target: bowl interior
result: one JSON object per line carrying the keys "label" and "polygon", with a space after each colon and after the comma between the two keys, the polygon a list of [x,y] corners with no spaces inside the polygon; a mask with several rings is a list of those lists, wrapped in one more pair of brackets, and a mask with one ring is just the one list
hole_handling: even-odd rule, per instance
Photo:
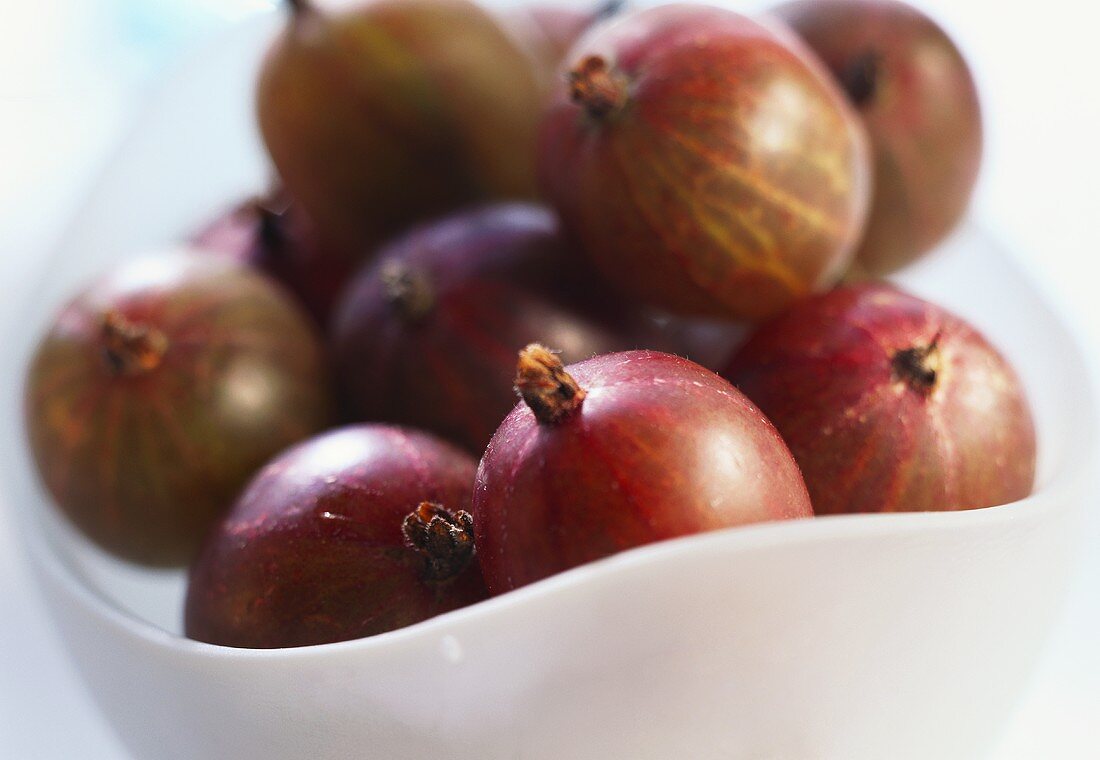
{"label": "bowl interior", "polygon": [[[32,348],[57,306],[84,282],[113,263],[173,245],[201,221],[236,200],[263,189],[271,173],[254,126],[251,93],[257,62],[279,22],[270,15],[240,28],[196,56],[165,85],[110,162],[91,197],[72,224],[34,289],[23,295],[27,305],[6,344],[14,349],[4,367],[0,413],[5,481],[37,558],[54,565],[108,608],[124,611],[134,626],[179,633],[185,579],[182,571],[151,571],[116,561],[85,541],[50,506],[35,478],[23,439],[21,411],[22,375]],[[970,223],[933,255],[898,278],[899,284],[954,310],[978,325],[1013,361],[1028,391],[1035,413],[1040,443],[1038,491],[1053,488],[1083,467],[1092,443],[1093,418],[1088,379],[1074,343],[1002,247],[988,234]],[[882,526],[911,524],[913,516],[864,516],[816,521],[817,525],[773,525],[751,531],[763,541],[805,540],[807,531],[834,534],[873,520]],[[986,517],[960,514],[931,516],[927,519],[970,521]],[[584,583],[585,573],[571,574],[566,582]]]}

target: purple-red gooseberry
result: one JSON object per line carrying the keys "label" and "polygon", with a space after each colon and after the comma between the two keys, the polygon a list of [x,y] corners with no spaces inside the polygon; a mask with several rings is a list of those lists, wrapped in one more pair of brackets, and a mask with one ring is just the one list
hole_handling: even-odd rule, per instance
{"label": "purple-red gooseberry", "polygon": [[544,347],[535,345],[521,352],[516,383],[523,400],[501,424],[479,466],[473,504],[475,530],[484,576],[491,592],[497,594],[623,550],[666,539],[750,523],[812,516],[809,497],[793,458],[777,432],[752,403],[721,377],[685,359],[651,351],[633,351],[596,357],[568,367]]}
{"label": "purple-red gooseberry", "polygon": [[300,206],[289,199],[282,190],[247,201],[216,217],[191,238],[196,247],[228,259],[253,266],[274,278],[295,295],[322,328],[327,326],[335,303],[363,256],[352,255],[325,240]]}
{"label": "purple-red gooseberry", "polygon": [[275,648],[328,643],[373,635],[400,628],[483,599],[488,596],[477,565],[469,507],[476,462],[468,454],[429,435],[412,430],[376,425],[340,429],[303,443],[276,458],[257,475],[230,512],[209,535],[191,571],[185,609],[185,633],[193,639],[232,647]]}
{"label": "purple-red gooseberry", "polygon": [[928,251],[955,227],[965,212],[978,175],[983,143],[981,112],[976,86],[966,61],[945,31],[920,11],[897,0],[801,0],[778,7],[775,12],[801,36],[829,67],[858,111],[869,134],[874,154],[874,194],[867,229],[854,266],[855,275],[887,275]]}
{"label": "purple-red gooseberry", "polygon": [[536,164],[544,194],[608,280],[634,296],[673,313],[733,319],[760,319],[773,315],[800,298],[830,286],[847,271],[861,235],[870,196],[870,155],[862,124],[831,77],[792,34],[781,35],[729,10],[683,3],[627,13],[591,31],[569,52],[568,82],[561,85],[542,122]]}
{"label": "purple-red gooseberry", "polygon": [[817,514],[956,510],[994,506],[1020,499],[1030,494],[1035,476],[1036,440],[1032,417],[1022,385],[1007,360],[972,326],[944,309],[885,284],[867,283],[844,287],[805,302],[758,330],[740,351],[724,374],[766,413],[783,436],[801,467]]}
{"label": "purple-red gooseberry", "polygon": [[385,247],[349,288],[334,319],[332,348],[339,394],[346,417],[356,421],[385,421],[429,429],[479,454],[515,401],[511,390],[516,349],[536,340],[560,345],[568,358],[579,360],[601,353],[632,347],[636,337],[629,335],[635,317],[590,276],[560,234],[554,216],[541,207],[508,203],[467,211],[413,230]]}
{"label": "purple-red gooseberry", "polygon": [[535,193],[533,148],[541,96],[532,60],[489,12],[470,0],[372,0],[340,8],[323,0],[288,0],[291,14],[284,32],[275,40],[261,68],[256,94],[259,129],[281,179],[328,238],[352,251],[369,249],[412,224],[475,202],[494,199],[531,198]]}
{"label": "purple-red gooseberry", "polygon": [[86,289],[61,310],[41,342],[27,374],[25,397],[26,428],[39,474],[58,507],[93,541],[126,559],[158,566],[188,562],[213,520],[228,509],[242,485],[277,451],[322,429],[329,422],[331,405],[320,340],[308,318],[281,288],[248,267],[199,255],[178,253],[126,263]]}

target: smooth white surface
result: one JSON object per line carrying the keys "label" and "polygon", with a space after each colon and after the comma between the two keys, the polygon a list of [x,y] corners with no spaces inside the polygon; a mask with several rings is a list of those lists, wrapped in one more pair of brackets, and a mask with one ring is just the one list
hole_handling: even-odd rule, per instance
{"label": "smooth white surface", "polygon": [[[1096,136],[1100,131],[1097,94],[1092,78],[1100,66],[1092,36],[1098,18],[1093,6],[1067,0],[1050,0],[1041,8],[982,1],[928,3],[962,41],[981,76],[991,141],[978,208],[999,229],[1009,233],[1025,263],[1045,282],[1096,352],[1100,345],[1094,256],[1100,245],[1095,218],[1094,178],[1099,167]],[[9,292],[25,287],[27,270],[88,174],[89,156],[106,145],[120,120],[122,98],[110,82],[51,91],[47,109],[32,110],[19,92],[12,96],[3,80],[0,192],[6,207],[0,227],[0,280]],[[84,702],[32,592],[12,532],[0,521],[0,597],[10,613],[0,631],[0,756],[17,758],[120,757],[117,746]],[[1094,758],[1097,753],[1093,722],[1100,709],[1100,662],[1095,645],[1100,624],[1100,545],[1094,526],[1087,532],[1093,545],[1060,630],[1055,634],[1031,695],[1005,740],[1003,759],[1058,757],[1063,760]],[[43,9],[88,14],[93,2],[20,4],[15,18]],[[10,299],[0,303],[5,338],[12,311]],[[7,34],[26,34],[25,24],[9,24]],[[7,71],[18,71],[20,61],[13,60]]]}

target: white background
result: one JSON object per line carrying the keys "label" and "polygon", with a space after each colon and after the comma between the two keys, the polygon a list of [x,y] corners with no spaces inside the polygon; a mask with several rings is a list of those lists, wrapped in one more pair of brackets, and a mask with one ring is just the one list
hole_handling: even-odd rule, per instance
{"label": "white background", "polygon": [[[1001,0],[917,0],[952,32],[970,58],[984,95],[988,139],[985,169],[973,212],[1008,243],[1080,335],[1095,366],[1100,355],[1100,45],[1100,8],[1086,0],[1053,0],[1025,4]],[[5,335],[14,316],[9,294],[28,286],[34,269],[97,174],[160,71],[207,36],[241,16],[273,4],[267,0],[0,0],[0,335]],[[0,756],[6,760],[57,759],[117,760],[124,757],[118,743],[90,705],[75,677],[36,597],[4,508],[0,503]],[[994,760],[1095,760],[1100,754],[1100,521],[1094,518],[1078,581],[1031,689]]]}

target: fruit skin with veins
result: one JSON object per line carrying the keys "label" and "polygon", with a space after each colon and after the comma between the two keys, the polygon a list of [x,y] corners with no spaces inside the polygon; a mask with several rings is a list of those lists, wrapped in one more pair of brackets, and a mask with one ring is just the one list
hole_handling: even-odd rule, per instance
{"label": "fruit skin with veins", "polygon": [[840,82],[859,111],[872,142],[875,168],[874,197],[866,234],[856,259],[854,274],[879,277],[896,270],[930,250],[954,228],[965,213],[979,173],[983,142],[981,111],[976,86],[965,59],[944,30],[917,9],[895,0],[807,0],[778,6],[774,11],[814,49]]}
{"label": "fruit skin with veins", "polygon": [[212,521],[230,506],[239,489],[272,454],[320,430],[330,420],[330,402],[320,340],[304,313],[281,288],[249,268],[196,254],[176,253],[127,263],[86,289],[62,309],[40,343],[26,378],[24,410],[27,434],[40,477],[63,513],[95,543],[125,559],[153,565],[173,565],[188,562]]}
{"label": "fruit skin with veins", "polygon": [[589,276],[587,268],[561,236],[556,219],[544,208],[527,204],[499,204],[462,212],[420,227],[391,242],[354,281],[341,302],[332,330],[332,355],[343,413],[348,420],[391,422],[425,428],[480,454],[515,400],[512,390],[516,350],[535,340],[554,342],[575,360],[632,346],[633,316]]}
{"label": "fruit skin with veins", "polygon": [[1032,491],[1035,473],[1036,439],[1030,408],[1019,380],[1006,359],[976,330],[952,313],[885,284],[868,283],[841,288],[805,302],[757,331],[735,357],[725,375],[759,406],[780,431],[802,469],[817,514],[856,512],[938,511],[988,507],[1022,499]]}
{"label": "fruit skin with veins", "polygon": [[623,550],[666,539],[757,522],[812,516],[810,501],[796,464],[776,431],[751,402],[719,376],[685,359],[653,351],[634,351],[600,356],[568,367],[542,346],[530,346],[521,353],[516,382],[523,400],[501,424],[479,465],[473,504],[475,528],[483,572],[490,591],[495,595]]}
{"label": "fruit skin with veins", "polygon": [[225,646],[255,648],[294,647],[360,638],[400,628],[486,598],[487,593],[476,562],[468,512],[476,463],[469,455],[423,432],[378,425],[366,425],[335,430],[292,448],[264,467],[208,538],[191,571],[185,609],[185,631],[190,638]]}
{"label": "fruit skin with veins", "polygon": [[258,116],[263,139],[287,188],[332,241],[354,252],[372,246],[408,224],[485,198],[524,198],[534,196],[533,149],[540,94],[531,61],[491,16],[467,0],[377,0],[330,12],[311,0],[293,2],[291,20],[263,63],[258,90]]}
{"label": "fruit skin with veins", "polygon": [[640,298],[674,313],[738,319],[758,319],[773,315],[801,297],[834,283],[848,268],[865,220],[871,186],[868,144],[857,116],[831,78],[792,35],[783,36],[733,12],[696,5],[673,5],[627,14],[586,35],[569,54],[570,82],[561,88],[543,119],[537,156],[541,185],[569,228],[610,281]]}

